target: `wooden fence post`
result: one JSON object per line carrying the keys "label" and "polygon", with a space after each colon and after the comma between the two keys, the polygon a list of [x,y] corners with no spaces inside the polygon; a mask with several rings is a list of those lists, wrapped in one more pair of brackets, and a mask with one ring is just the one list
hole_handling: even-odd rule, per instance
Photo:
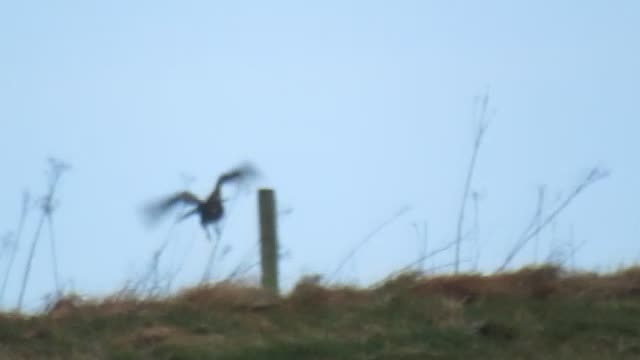
{"label": "wooden fence post", "polygon": [[273,189],[259,189],[258,194],[259,221],[260,225],[261,268],[262,272],[261,279],[262,287],[273,292],[274,294],[278,294],[278,255],[277,232],[277,219],[275,195]]}

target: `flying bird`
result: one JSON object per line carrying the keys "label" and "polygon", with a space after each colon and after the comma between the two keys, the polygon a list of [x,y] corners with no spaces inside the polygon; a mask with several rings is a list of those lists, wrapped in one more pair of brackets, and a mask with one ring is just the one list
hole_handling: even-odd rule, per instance
{"label": "flying bird", "polygon": [[144,209],[148,220],[152,223],[157,221],[173,209],[180,205],[184,205],[193,207],[192,209],[179,217],[177,221],[183,220],[193,215],[198,214],[200,218],[200,222],[204,230],[208,240],[210,240],[209,226],[213,225],[217,236],[220,237],[219,221],[224,217],[224,211],[223,200],[221,194],[222,186],[229,183],[243,184],[257,175],[257,171],[252,165],[247,163],[234,168],[224,173],[219,176],[213,190],[206,199],[202,200],[189,191],[182,191],[151,204]]}

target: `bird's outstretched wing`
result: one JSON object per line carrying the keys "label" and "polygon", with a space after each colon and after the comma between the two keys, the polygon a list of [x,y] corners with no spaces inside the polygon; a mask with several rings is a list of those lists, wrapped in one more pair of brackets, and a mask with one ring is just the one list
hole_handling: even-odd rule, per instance
{"label": "bird's outstretched wing", "polygon": [[221,186],[224,184],[232,182],[241,183],[245,182],[258,176],[258,171],[251,163],[245,163],[228,171],[219,176],[215,187],[214,192],[219,194]]}
{"label": "bird's outstretched wing", "polygon": [[184,191],[151,203],[146,206],[143,210],[147,224],[152,225],[159,221],[175,207],[180,204],[185,205],[198,205],[202,202],[196,196],[189,192]]}

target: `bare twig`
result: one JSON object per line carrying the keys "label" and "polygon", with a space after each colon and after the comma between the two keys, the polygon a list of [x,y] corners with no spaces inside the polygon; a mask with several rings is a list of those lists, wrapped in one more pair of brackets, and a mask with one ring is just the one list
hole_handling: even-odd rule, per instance
{"label": "bare twig", "polygon": [[[241,277],[249,272],[255,268],[261,266],[261,261],[257,260],[247,264],[247,261],[243,261],[230,272],[222,281],[225,282],[229,282]],[[291,252],[287,249],[278,251],[278,259],[281,260],[291,257]]]}
{"label": "bare twig", "polygon": [[581,247],[584,242],[585,241],[582,242],[578,245],[575,244],[575,235],[573,223],[570,227],[569,232],[569,237],[568,241],[569,253],[570,266],[572,270],[575,270],[575,254],[576,254],[579,247]]}
{"label": "bare twig", "polygon": [[[234,269],[225,277],[223,281],[230,281],[240,276],[245,274],[255,267],[261,264],[261,260],[255,260],[255,255],[257,251],[259,244],[257,241],[242,257],[242,259]],[[249,260],[250,257],[254,259],[249,263]]]}
{"label": "bare twig", "polygon": [[[522,234],[517,242],[505,259],[502,265],[498,268],[497,272],[505,271],[504,270],[518,253],[526,244],[530,240],[536,236],[558,216],[564,209],[568,207],[574,199],[590,186],[599,181],[609,176],[609,172],[596,167],[591,170],[588,174],[574,189],[559,205],[536,226],[529,226]],[[535,220],[531,223],[538,223]]]}
{"label": "bare twig", "polygon": [[[64,172],[68,170],[70,166],[64,162],[50,157],[49,162],[50,166],[49,179],[49,185],[48,190],[41,202],[41,209],[42,213],[31,245],[23,276],[22,284],[18,300],[17,309],[21,310],[25,291],[27,286],[28,280],[35,251],[40,235],[40,233],[45,221],[51,217],[55,207],[54,197],[60,178]],[[54,272],[57,273],[57,268],[54,268]],[[57,263],[57,259],[54,264],[54,267]]]}
{"label": "bare twig", "polygon": [[169,228],[161,245],[155,250],[153,252],[146,269],[145,273],[136,280],[128,283],[128,291],[132,294],[138,294],[150,297],[157,295],[158,290],[160,287],[160,275],[159,273],[160,261],[172,237],[173,231],[179,221],[174,221]]}
{"label": "bare twig", "polygon": [[[179,218],[185,215],[188,211],[184,205],[181,214],[172,224],[168,230],[165,239],[161,245],[156,251],[150,265],[150,270],[153,274],[154,283],[153,283],[152,287],[159,291],[160,283],[160,276],[159,271],[160,263],[160,259],[166,250],[170,240],[174,229],[179,222]],[[174,281],[183,268],[186,261],[186,254],[173,272],[168,270],[165,281],[165,291],[169,292]],[[196,177],[185,172],[181,172],[180,176],[184,189],[190,189],[191,185],[196,181]]]}
{"label": "bare twig", "polygon": [[[566,251],[561,249],[560,247],[550,252],[549,256],[548,256],[546,261],[557,265],[563,268],[569,260],[574,261],[575,255],[587,242],[584,240],[576,245],[570,243],[564,244]],[[575,268],[575,264],[571,267]]]}
{"label": "bare twig", "polygon": [[480,205],[481,196],[478,191],[473,191],[472,194],[473,207],[474,211],[473,216],[473,237],[475,249],[474,259],[471,267],[473,271],[477,271],[480,255],[480,225],[479,227],[480,212],[479,203]]}
{"label": "bare twig", "polygon": [[406,205],[401,208],[389,218],[377,226],[369,233],[348,253],[346,257],[342,260],[334,271],[330,278],[334,279],[348,261],[352,259],[359,250],[364,246],[377,234],[383,229],[405,213],[411,208]]}
{"label": "bare twig", "polygon": [[454,272],[458,274],[459,270],[460,249],[462,240],[462,235],[465,217],[465,212],[471,186],[472,179],[474,173],[480,148],[486,132],[490,123],[490,118],[487,112],[488,108],[489,96],[486,94],[477,98],[474,108],[474,116],[478,126],[475,133],[472,154],[467,170],[463,191],[460,208],[457,221],[454,265]]}
{"label": "bare twig", "polygon": [[2,260],[8,253],[10,256],[10,253],[14,247],[13,233],[14,232],[8,231],[1,237],[0,238],[0,260]]}
{"label": "bare twig", "polygon": [[5,259],[11,260],[11,258],[16,251],[17,250],[16,245],[14,238],[14,233],[11,231],[7,231],[4,235],[0,237],[0,261],[6,269]]}
{"label": "bare twig", "polygon": [[62,295],[62,289],[59,276],[58,259],[56,246],[55,235],[53,225],[53,219],[50,213],[48,216],[46,216],[48,228],[49,228],[49,233],[51,244],[52,259],[54,280],[56,287],[56,293],[58,297]]}
{"label": "bare twig", "polygon": [[[217,252],[218,247],[221,241],[225,224],[224,219],[219,225],[218,230],[216,233],[217,236],[214,243],[211,251],[208,258],[203,275],[201,279],[200,284],[204,284],[208,283],[211,279],[213,270],[213,266],[216,258]],[[229,205],[227,213],[230,214],[233,210],[238,199],[240,194],[240,189],[236,189],[235,193],[231,199],[231,204]]]}
{"label": "bare twig", "polygon": [[187,245],[186,251],[185,251],[177,265],[174,270],[169,273],[168,277],[167,286],[167,290],[169,291],[178,276],[182,271],[187,261],[193,247],[195,239],[191,238],[191,241]]}
{"label": "bare twig", "polygon": [[49,230],[51,245],[52,260],[54,279],[56,287],[56,294],[59,298],[62,294],[62,289],[59,277],[59,273],[56,241],[55,240],[55,234],[53,224],[53,214],[55,205],[53,196],[61,175],[64,172],[70,169],[70,165],[60,160],[53,158],[49,158],[50,168],[49,178],[50,177],[49,191],[42,204],[42,209],[43,213],[46,218]]}
{"label": "bare twig", "polygon": [[417,259],[397,270],[392,273],[390,277],[394,276],[393,274],[401,273],[407,271],[426,260],[431,258],[452,248],[457,243],[454,241],[443,245],[443,246],[421,256]]}
{"label": "bare twig", "polygon": [[247,265],[245,264],[241,266],[238,266],[231,272],[227,276],[224,280],[225,282],[231,281],[244,275],[253,269],[261,265],[261,261],[256,261],[252,263]]}
{"label": "bare twig", "polygon": [[[545,193],[546,189],[544,185],[538,185],[538,200],[536,213],[534,219],[536,225],[540,225],[542,219],[542,215],[544,212],[544,207]],[[537,233],[534,238],[535,243],[534,246],[534,263],[537,264],[538,262],[539,243],[540,239],[540,233]]]}
{"label": "bare twig", "polygon": [[2,286],[0,290],[0,302],[2,301],[4,296],[8,280],[16,257],[17,251],[23,230],[24,224],[27,217],[30,206],[30,196],[28,192],[24,190],[23,194],[21,211],[18,225],[17,230],[14,241],[15,245],[14,250],[11,254],[7,267],[4,274],[2,282]]}
{"label": "bare twig", "polygon": [[420,271],[423,271],[425,267],[426,256],[428,247],[428,222],[425,220],[423,223],[422,229],[421,230],[416,222],[412,224],[415,230],[417,239],[420,243],[421,247],[420,248],[420,255],[422,259],[420,263],[416,265]]}
{"label": "bare twig", "polygon": [[23,277],[21,289],[19,295],[17,307],[18,311],[21,310],[22,306],[23,299],[27,284],[32,262],[35,253],[35,249],[38,241],[41,229],[45,221],[45,216],[42,216],[38,225],[32,241],[28,258]]}
{"label": "bare twig", "polygon": [[[375,282],[371,287],[376,288],[380,286],[401,274],[407,272],[411,273],[411,266],[405,267],[395,271],[380,280]],[[419,273],[425,274],[434,272],[438,270],[455,266],[455,262],[444,263],[446,264],[435,265],[427,268]],[[465,263],[470,261],[469,259],[464,259],[460,262]],[[448,249],[456,243],[451,242],[449,247],[446,249]]]}
{"label": "bare twig", "polygon": [[[424,273],[432,273],[438,270],[439,270],[452,267],[456,264],[452,263],[448,263],[437,265],[435,265],[429,268],[425,269]],[[470,261],[469,259],[463,259],[462,258],[461,263],[466,263]]]}
{"label": "bare twig", "polygon": [[215,240],[207,261],[205,268],[200,284],[206,284],[211,280],[211,276],[215,259],[217,252],[218,247],[221,241],[221,232]]}
{"label": "bare twig", "polygon": [[[161,260],[167,249],[170,242],[173,238],[174,231],[181,218],[189,211],[183,203],[178,213],[180,214],[171,224],[165,234],[164,239],[158,248],[154,250],[147,266],[145,273],[136,280],[128,283],[129,291],[133,294],[139,294],[148,297],[153,297],[159,295],[164,291],[170,291],[172,284],[184,265],[186,258],[179,264],[176,270],[167,272],[164,281],[164,287],[161,283],[162,277],[160,273],[160,268]],[[185,172],[181,172],[180,178],[184,188],[188,190],[197,178]]]}

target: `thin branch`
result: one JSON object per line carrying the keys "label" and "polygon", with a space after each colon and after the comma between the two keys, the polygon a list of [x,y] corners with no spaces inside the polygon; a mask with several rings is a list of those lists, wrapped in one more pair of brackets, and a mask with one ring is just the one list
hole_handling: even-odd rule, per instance
{"label": "thin branch", "polygon": [[260,265],[262,263],[258,260],[255,260],[247,266],[248,261],[249,263],[249,258],[256,254],[259,244],[256,242],[242,257],[242,259],[234,269],[225,277],[223,281],[230,281],[237,277],[245,274],[255,267]]}
{"label": "thin branch", "polygon": [[[47,192],[41,201],[41,217],[36,230],[30,249],[29,254],[25,268],[17,306],[18,311],[21,310],[24,296],[26,289],[36,247],[39,240],[41,229],[48,217],[50,217],[55,209],[54,197],[57,186],[61,177],[64,172],[70,169],[70,166],[64,162],[51,157],[49,160],[50,169],[49,176],[49,186]],[[53,270],[57,272],[57,268]]]}
{"label": "thin branch", "polygon": [[261,261],[257,261],[250,264],[242,266],[238,266],[231,272],[225,277],[224,281],[227,282],[231,281],[247,273],[253,269],[261,265]]}
{"label": "thin branch", "polygon": [[[451,263],[447,263],[438,265],[435,265],[429,268],[425,269],[424,273],[431,273],[442,269],[451,267],[455,265],[452,261]],[[463,259],[462,258],[461,263],[467,263],[471,261],[470,259]]]}
{"label": "thin branch", "polygon": [[13,239],[13,232],[11,231],[6,231],[0,238],[0,261],[5,255],[7,250],[9,250],[12,245],[11,245],[13,242],[12,237]]}
{"label": "thin branch", "polygon": [[167,281],[167,291],[171,291],[170,290],[173,284],[178,276],[182,271],[188,258],[188,256],[192,249],[194,243],[192,238],[190,242],[187,246],[187,250],[183,255],[178,263],[178,264],[173,271],[169,273]]}
{"label": "thin branch", "polygon": [[173,231],[179,220],[175,220],[171,225],[168,230],[162,243],[157,249],[153,251],[151,258],[148,263],[146,272],[135,281],[131,282],[130,289],[131,293],[144,295],[149,297],[154,296],[159,285],[159,266],[161,258],[165,251],[172,237]]}
{"label": "thin branch", "polygon": [[420,249],[420,255],[424,259],[417,265],[420,271],[424,270],[425,266],[426,257],[428,246],[428,221],[424,220],[422,228],[422,232],[419,227],[418,224],[414,223],[412,224],[415,230],[417,239],[422,245]]}
{"label": "thin branch", "polygon": [[473,262],[471,267],[473,271],[477,271],[480,254],[480,228],[479,224],[480,214],[480,210],[479,205],[481,197],[478,191],[473,191],[472,193],[473,207],[474,211],[473,216],[473,234],[474,232],[473,240],[475,248],[475,253]]}
{"label": "thin branch", "polygon": [[24,190],[23,194],[21,211],[18,225],[16,235],[14,240],[15,244],[15,247],[9,259],[9,262],[5,271],[2,282],[2,286],[0,290],[0,303],[3,299],[8,281],[16,256],[24,226],[29,211],[30,205],[30,196],[28,192]]}
{"label": "thin branch", "polygon": [[[206,266],[201,279],[200,284],[205,284],[211,280],[211,274],[213,270],[213,267],[217,252],[217,249],[221,240],[225,226],[225,222],[224,219],[216,225],[216,239],[212,250],[209,255]],[[230,203],[226,211],[227,217],[232,213],[234,209],[241,194],[242,189],[238,188],[230,199]],[[225,253],[220,256],[223,256],[227,253]]]}
{"label": "thin branch", "polygon": [[22,307],[22,303],[28,280],[30,272],[32,261],[35,253],[35,249],[39,238],[42,227],[45,221],[45,216],[42,216],[37,227],[33,238],[28,257],[26,266],[23,274],[23,278],[21,288],[19,295],[17,306],[17,310],[20,311]]}
{"label": "thin branch", "polygon": [[[554,263],[560,267],[564,267],[568,260],[575,256],[575,255],[586,243],[586,239],[574,246],[570,244],[565,244],[568,248],[568,253],[565,254],[563,250],[552,251],[548,256],[546,261],[549,263]],[[558,258],[554,260],[554,256]]]}
{"label": "thin branch", "polygon": [[[156,250],[160,252],[156,264],[154,264],[155,268],[153,270],[155,274],[156,283],[159,282],[159,276],[158,272],[159,264],[159,259],[162,255],[166,249],[170,240],[170,236],[173,230],[178,223],[181,215],[173,222],[167,233],[167,235],[162,245],[158,250]],[[168,271],[166,282],[166,291],[169,292],[174,281],[183,268],[187,258],[188,252],[187,252],[178,265],[174,271]],[[180,175],[183,185],[184,189],[189,189],[194,182],[196,181],[196,177],[185,172],[182,172]],[[183,208],[183,214],[189,211]]]}
{"label": "thin branch", "polygon": [[51,244],[52,260],[54,278],[57,296],[61,296],[62,289],[60,283],[57,252],[57,247],[55,239],[55,234],[53,225],[54,199],[55,190],[62,174],[66,171],[70,169],[70,165],[60,160],[53,158],[49,158],[50,168],[50,181],[48,194],[46,196],[42,205],[42,211],[47,220]]}
{"label": "thin branch", "polygon": [[54,280],[56,287],[56,292],[57,296],[62,296],[62,289],[59,276],[58,264],[57,249],[53,224],[53,219],[50,213],[46,218],[48,223],[49,233],[51,244],[52,259]]}
{"label": "thin branch", "polygon": [[221,241],[221,233],[217,233],[218,235],[215,240],[211,251],[208,258],[203,275],[201,279],[200,284],[205,284],[209,282],[211,278],[211,274],[213,270],[213,266],[217,252],[218,247]]}
{"label": "thin branch", "polygon": [[464,185],[460,208],[457,221],[455,251],[455,261],[454,272],[457,274],[459,270],[460,249],[462,240],[462,235],[465,217],[465,212],[471,186],[472,179],[474,174],[480,148],[485,134],[490,122],[487,114],[489,97],[488,94],[486,94],[476,99],[476,106],[474,107],[474,111],[478,127],[476,130],[473,147],[471,159],[468,167]]}
{"label": "thin branch", "polygon": [[[180,215],[172,222],[165,235],[164,239],[158,248],[153,252],[145,273],[138,280],[134,282],[132,287],[135,292],[142,294],[148,297],[152,297],[162,292],[160,282],[161,278],[160,271],[160,266],[161,260],[172,238],[174,231],[182,216],[188,211],[183,204],[182,208],[179,211]],[[168,271],[165,281],[165,290],[169,292],[173,282],[183,267],[186,260],[186,255],[183,260],[173,272]],[[180,176],[184,188],[188,190],[197,178],[183,171]]]}
{"label": "thin branch", "polygon": [[377,226],[360,241],[347,255],[339,264],[331,276],[332,280],[339,273],[349,260],[351,260],[361,248],[365,246],[371,239],[387,226],[393,222],[398,218],[408,211],[410,207],[405,205],[401,208],[389,218]]}
{"label": "thin branch", "polygon": [[[393,272],[382,279],[374,283],[371,287],[376,288],[384,284],[392,279],[397,276],[410,270],[411,270],[411,267],[405,267],[401,269]],[[423,274],[429,273],[438,270],[455,266],[455,262],[445,263],[446,264],[435,265],[428,268],[421,272]],[[470,261],[469,259],[464,259],[460,262],[466,263]],[[455,244],[453,241],[449,247],[449,248]]]}
{"label": "thin branch", "polygon": [[433,257],[450,249],[456,244],[456,240],[446,244],[439,248],[432,251],[421,256],[417,259],[397,270],[392,273],[391,278],[395,274],[405,272],[411,269],[417,265],[428,259]]}
{"label": "thin branch", "polygon": [[[545,195],[546,189],[544,185],[540,185],[538,188],[538,201],[536,213],[534,217],[535,223],[539,225],[542,219],[542,215],[544,211],[544,205]],[[537,264],[538,262],[538,256],[540,236],[538,232],[534,238],[535,243],[534,246],[534,263]]]}
{"label": "thin branch", "polygon": [[541,222],[536,226],[532,228],[530,227],[525,231],[505,259],[502,265],[498,268],[497,272],[505,271],[504,270],[518,253],[526,244],[530,240],[536,236],[547,226],[572,203],[572,201],[586,189],[595,183],[609,176],[609,172],[595,167],[588,174],[560,204]]}

